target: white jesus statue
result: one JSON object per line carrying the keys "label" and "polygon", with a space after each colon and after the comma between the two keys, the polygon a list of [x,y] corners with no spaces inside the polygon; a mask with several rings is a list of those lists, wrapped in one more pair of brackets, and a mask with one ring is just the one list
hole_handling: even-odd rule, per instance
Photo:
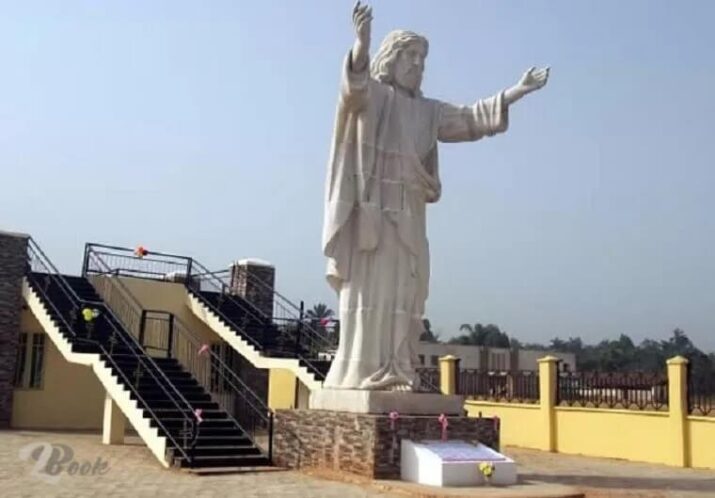
{"label": "white jesus statue", "polygon": [[337,352],[324,384],[324,388],[341,389],[410,391],[418,389],[419,381],[415,371],[416,346],[423,329],[422,321],[429,282],[429,251],[426,233],[426,204],[438,201],[441,193],[438,165],[438,142],[474,141],[506,131],[510,105],[546,84],[550,69],[529,69],[514,86],[469,106],[459,106],[424,97],[420,90],[428,44],[426,38],[409,31],[394,31],[388,34],[371,61],[369,51],[372,9],[357,2],[353,12],[356,40],[344,63],[326,186],[323,250],[328,259],[327,278],[339,296],[340,340]]}

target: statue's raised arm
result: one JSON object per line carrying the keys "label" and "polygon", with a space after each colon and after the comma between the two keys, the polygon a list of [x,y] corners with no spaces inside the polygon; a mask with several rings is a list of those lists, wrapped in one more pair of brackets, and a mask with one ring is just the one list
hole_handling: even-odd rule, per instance
{"label": "statue's raised arm", "polygon": [[538,69],[531,67],[522,76],[517,84],[505,91],[504,96],[505,102],[508,106],[526,95],[545,86],[548,80],[550,69],[549,67]]}
{"label": "statue's raised arm", "polygon": [[369,61],[369,54],[372,14],[372,8],[367,5],[362,5],[359,0],[355,5],[353,11],[353,23],[356,34],[356,39],[353,46],[351,57],[352,69],[357,72],[367,69]]}

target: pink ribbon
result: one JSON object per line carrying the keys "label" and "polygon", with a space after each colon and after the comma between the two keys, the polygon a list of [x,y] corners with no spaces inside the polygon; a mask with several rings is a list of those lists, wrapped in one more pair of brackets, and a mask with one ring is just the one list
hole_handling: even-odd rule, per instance
{"label": "pink ribbon", "polygon": [[199,408],[194,410],[194,414],[199,424],[203,422],[204,419],[202,417],[203,410]]}
{"label": "pink ribbon", "polygon": [[207,344],[203,344],[199,350],[197,355],[201,355],[205,353],[209,350],[209,345]]}
{"label": "pink ribbon", "polygon": [[437,418],[441,426],[441,438],[443,442],[447,439],[447,435],[448,419],[446,415],[444,414],[439,414],[441,415]]}
{"label": "pink ribbon", "polygon": [[395,423],[396,421],[399,417],[399,413],[396,411],[390,411],[389,416],[391,428],[393,431],[395,428]]}

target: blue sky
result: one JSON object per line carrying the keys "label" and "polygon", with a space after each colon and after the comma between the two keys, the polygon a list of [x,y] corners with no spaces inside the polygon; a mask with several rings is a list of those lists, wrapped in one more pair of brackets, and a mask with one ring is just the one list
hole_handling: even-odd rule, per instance
{"label": "blue sky", "polygon": [[[555,336],[579,335],[589,342],[628,333],[635,339],[667,337],[675,326],[683,328],[699,345],[715,351],[715,220],[715,141],[712,137],[715,110],[714,3],[649,1],[381,1],[374,2],[373,51],[389,29],[408,28],[426,35],[431,43],[423,88],[426,95],[455,103],[470,103],[514,83],[530,65],[551,65],[553,74],[547,88],[514,105],[508,134],[471,144],[444,144],[440,150],[444,200],[428,209],[428,222],[433,264],[428,316],[445,337],[454,334],[461,323],[492,322],[524,341],[546,341]],[[0,228],[30,232],[64,271],[78,272],[84,241],[95,241],[188,254],[215,268],[241,257],[260,257],[276,264],[279,289],[296,300],[336,302],[323,277],[324,261],[320,249],[323,189],[341,59],[352,44],[351,1],[259,2],[122,1],[0,2]]]}

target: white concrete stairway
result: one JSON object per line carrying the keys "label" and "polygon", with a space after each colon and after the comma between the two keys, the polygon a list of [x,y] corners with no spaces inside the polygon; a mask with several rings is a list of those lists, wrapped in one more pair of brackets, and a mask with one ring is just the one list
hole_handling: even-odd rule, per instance
{"label": "white concrete stairway", "polygon": [[284,369],[290,371],[311,391],[322,389],[322,381],[302,363],[299,358],[284,358],[265,355],[261,350],[261,345],[254,340],[248,339],[248,335],[237,326],[228,322],[218,314],[200,294],[187,287],[186,304],[194,314],[256,368],[265,369]]}
{"label": "white concrete stairway", "polygon": [[151,419],[144,417],[144,410],[139,406],[139,402],[131,397],[130,392],[121,383],[118,377],[114,375],[113,369],[103,360],[99,352],[80,352],[84,350],[88,351],[94,348],[72,343],[49,312],[48,307],[38,293],[25,278],[23,282],[23,296],[29,308],[41,325],[46,333],[65,359],[69,362],[89,366],[92,370],[108,394],[150,450],[164,467],[169,467],[172,463],[172,457],[167,450],[167,438],[161,435],[158,428],[151,426]]}

